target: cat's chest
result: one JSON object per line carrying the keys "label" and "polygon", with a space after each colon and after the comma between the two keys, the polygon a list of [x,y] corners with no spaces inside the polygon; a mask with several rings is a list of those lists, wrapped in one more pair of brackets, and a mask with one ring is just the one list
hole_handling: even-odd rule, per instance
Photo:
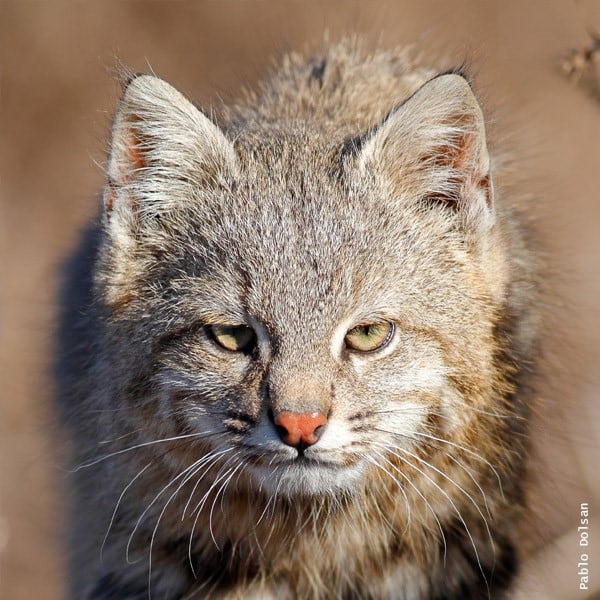
{"label": "cat's chest", "polygon": [[[204,540],[195,556],[196,570],[203,569],[203,575],[214,589],[214,598],[241,598],[279,599],[312,598],[354,598],[357,590],[361,590],[361,598],[398,598],[393,590],[403,589],[401,597],[417,598],[427,579],[399,541],[399,535],[389,523],[387,527],[353,507],[334,515],[324,512],[321,516],[322,522],[308,514],[279,513],[273,515],[266,506],[264,519],[245,524],[240,514],[234,519],[216,520],[209,529],[202,532],[199,539]],[[198,581],[191,583],[191,589],[197,588]]]}

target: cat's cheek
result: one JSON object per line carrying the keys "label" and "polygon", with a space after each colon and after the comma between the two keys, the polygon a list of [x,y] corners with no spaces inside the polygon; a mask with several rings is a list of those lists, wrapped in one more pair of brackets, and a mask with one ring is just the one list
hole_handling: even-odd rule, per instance
{"label": "cat's cheek", "polygon": [[445,391],[448,387],[448,370],[438,356],[425,355],[425,359],[399,360],[372,374],[365,385],[365,397],[369,399],[369,407],[374,413],[377,419],[376,430],[396,443],[405,444],[417,439],[414,434],[420,432],[433,421],[445,420],[444,415],[440,413],[440,405],[444,404]]}
{"label": "cat's cheek", "polygon": [[441,401],[439,407],[439,417],[437,421],[440,433],[445,436],[449,436],[460,430],[469,428],[473,420],[473,412],[468,400],[462,396],[459,392],[450,386],[448,386],[441,392]]}
{"label": "cat's cheek", "polygon": [[382,411],[382,417],[377,427],[380,434],[391,440],[394,444],[406,447],[413,445],[413,441],[419,441],[415,434],[423,430],[431,410],[431,406],[425,402],[408,399],[404,401],[393,403],[386,409]]}

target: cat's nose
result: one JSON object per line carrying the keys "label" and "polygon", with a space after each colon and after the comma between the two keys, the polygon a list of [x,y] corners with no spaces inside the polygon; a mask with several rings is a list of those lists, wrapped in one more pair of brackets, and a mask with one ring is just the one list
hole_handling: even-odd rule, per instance
{"label": "cat's nose", "polygon": [[282,411],[275,414],[273,420],[278,433],[282,441],[287,445],[301,449],[316,443],[320,437],[324,429],[327,422],[327,417],[322,412],[318,411],[300,413],[289,411]]}

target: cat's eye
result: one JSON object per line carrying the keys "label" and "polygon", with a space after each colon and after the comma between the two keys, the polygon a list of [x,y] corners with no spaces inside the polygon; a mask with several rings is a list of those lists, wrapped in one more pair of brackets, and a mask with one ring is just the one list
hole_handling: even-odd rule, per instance
{"label": "cat's eye", "polygon": [[209,334],[213,341],[226,350],[233,352],[237,352],[248,353],[252,351],[256,344],[256,335],[253,329],[246,325],[212,325],[207,327]]}
{"label": "cat's eye", "polygon": [[365,353],[372,352],[383,349],[389,343],[393,336],[395,328],[393,322],[383,321],[359,324],[348,331],[344,339],[346,348],[352,351]]}

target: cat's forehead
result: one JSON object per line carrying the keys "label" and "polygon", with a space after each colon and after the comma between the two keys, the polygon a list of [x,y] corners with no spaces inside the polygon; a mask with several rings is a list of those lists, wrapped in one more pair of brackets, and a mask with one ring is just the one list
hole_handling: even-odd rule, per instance
{"label": "cat's forehead", "polygon": [[326,271],[335,269],[340,260],[346,260],[348,269],[352,265],[363,269],[376,252],[384,253],[391,233],[389,220],[364,197],[359,197],[348,189],[330,173],[325,172],[331,165],[321,156],[313,156],[313,168],[307,170],[298,164],[302,159],[291,154],[286,161],[279,160],[277,165],[255,165],[247,180],[242,182],[228,211],[228,217],[245,239],[238,249],[243,255],[248,254],[260,266],[266,265],[264,258],[269,257],[270,264],[279,266],[284,270],[307,270],[318,271],[324,276]]}
{"label": "cat's forehead", "polygon": [[[236,282],[238,297],[253,314],[260,314],[270,321],[307,326],[312,322],[316,328],[325,322],[333,323],[364,310],[366,315],[395,310],[414,289],[431,286],[431,281],[441,279],[434,271],[443,268],[442,262],[448,260],[447,239],[437,231],[429,214],[395,204],[377,187],[357,189],[348,184],[340,171],[342,140],[325,140],[313,131],[304,130],[286,138],[283,134],[240,140],[238,151],[243,163],[235,188],[222,196],[208,201],[195,221],[205,248],[212,257],[207,266],[210,274]],[[312,135],[319,143],[307,143]],[[434,260],[439,253],[444,261]]]}
{"label": "cat's forehead", "polygon": [[418,239],[418,224],[412,219],[413,228],[409,230],[383,207],[370,206],[367,198],[354,196],[348,192],[334,186],[311,189],[309,185],[280,187],[265,187],[241,190],[221,209],[212,240],[218,255],[212,264],[217,265],[218,271],[237,283],[239,297],[250,311],[270,321],[288,325],[321,327],[325,323],[335,324],[353,316],[359,317],[382,313],[401,303],[403,285],[416,287],[415,278],[419,277],[420,252],[431,254],[425,234]]}
{"label": "cat's forehead", "polygon": [[304,121],[293,123],[252,127],[237,135],[234,145],[241,167],[241,180],[250,181],[255,186],[268,188],[294,186],[301,182],[308,184],[319,182],[323,183],[333,176],[340,163],[340,152],[344,144],[344,137],[338,132],[335,136],[328,135],[325,129],[315,127]]}
{"label": "cat's forehead", "polygon": [[[244,205],[229,213],[230,232],[238,236],[235,245],[230,245],[227,252],[235,257],[230,263],[237,272],[242,272],[247,302],[268,312],[278,312],[282,306],[301,309],[306,320],[307,312],[328,313],[350,302],[357,285],[357,274],[363,278],[373,271],[373,245],[361,214],[348,203],[343,207],[335,189],[309,190],[308,185],[302,186],[302,191],[292,184],[284,188],[278,186],[257,188],[237,201]],[[292,315],[281,315],[286,318]]]}

